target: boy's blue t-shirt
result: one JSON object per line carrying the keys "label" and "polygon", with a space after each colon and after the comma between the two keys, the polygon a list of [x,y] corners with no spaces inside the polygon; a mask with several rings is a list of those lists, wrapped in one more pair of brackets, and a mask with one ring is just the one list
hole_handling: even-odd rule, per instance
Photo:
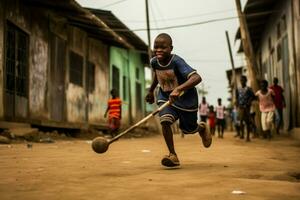
{"label": "boy's blue t-shirt", "polygon": [[[152,68],[157,77],[158,82],[160,86],[158,93],[157,100],[158,104],[168,101],[170,93],[179,85],[187,81],[190,76],[197,71],[191,67],[180,57],[174,54],[170,61],[167,65],[161,65],[156,57],[152,58],[150,62]],[[184,111],[193,112],[198,110],[198,98],[197,91],[195,87],[189,89],[181,96],[174,102],[172,106]]]}

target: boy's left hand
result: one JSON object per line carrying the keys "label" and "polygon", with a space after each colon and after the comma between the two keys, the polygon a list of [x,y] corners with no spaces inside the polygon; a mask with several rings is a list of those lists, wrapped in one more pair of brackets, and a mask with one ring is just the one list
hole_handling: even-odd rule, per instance
{"label": "boy's left hand", "polygon": [[169,100],[171,104],[177,100],[175,99],[179,99],[177,98],[181,95],[182,91],[176,88],[171,92],[171,94],[169,96]]}

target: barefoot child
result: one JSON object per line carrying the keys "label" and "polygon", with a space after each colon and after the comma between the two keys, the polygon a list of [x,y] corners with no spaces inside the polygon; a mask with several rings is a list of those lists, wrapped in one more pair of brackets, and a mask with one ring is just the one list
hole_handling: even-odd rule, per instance
{"label": "barefoot child", "polygon": [[170,53],[173,49],[171,37],[167,33],[162,33],[157,36],[154,43],[154,51],[155,57],[151,59],[150,63],[153,71],[153,81],[146,97],[146,101],[151,104],[154,103],[154,90],[159,83],[159,90],[157,96],[157,103],[160,107],[165,102],[169,100],[172,104],[161,111],[159,115],[165,141],[169,151],[169,155],[164,156],[161,162],[161,164],[167,167],[172,167],[180,165],[174,146],[173,139],[173,134],[170,126],[179,118],[179,126],[184,134],[192,134],[198,132],[202,139],[203,144],[207,149],[211,144],[212,140],[211,136],[207,130],[205,123],[197,124],[198,98],[197,92],[195,86],[200,83],[202,79],[196,71],[192,68],[180,57]]}

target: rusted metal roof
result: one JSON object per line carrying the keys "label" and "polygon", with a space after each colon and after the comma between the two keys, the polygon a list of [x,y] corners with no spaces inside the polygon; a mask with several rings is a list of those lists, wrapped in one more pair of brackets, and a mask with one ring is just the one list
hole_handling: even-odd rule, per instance
{"label": "rusted metal roof", "polygon": [[[76,1],[72,0],[24,0],[25,5],[40,8],[48,9],[66,18],[69,24],[73,25],[85,30],[89,36],[99,39],[111,45],[116,46],[122,47],[128,49],[135,49],[142,52],[146,54],[147,52],[147,45],[136,35],[131,31],[118,19],[109,11],[96,11],[103,14],[95,16],[92,9],[87,9],[80,6]],[[126,30],[127,31],[121,34],[113,30],[117,27],[121,27]],[[105,16],[106,13],[109,16]],[[111,23],[112,20],[115,23]]]}
{"label": "rusted metal roof", "polygon": [[140,50],[147,52],[147,45],[134,33],[122,22],[110,11],[96,9],[86,8],[93,13],[102,20],[113,30],[119,35],[124,38],[128,41],[135,47]]}
{"label": "rusted metal roof", "polygon": [[[274,10],[275,4],[279,1],[275,0],[248,0],[243,11],[246,16],[246,20],[248,27],[252,44],[253,46],[254,51],[256,51],[258,47],[261,40],[262,34],[264,30],[265,26],[269,19],[272,14],[276,12],[276,10]],[[236,40],[241,39],[240,27],[237,31],[235,38]],[[243,50],[242,43],[238,50],[239,53],[244,51]]]}

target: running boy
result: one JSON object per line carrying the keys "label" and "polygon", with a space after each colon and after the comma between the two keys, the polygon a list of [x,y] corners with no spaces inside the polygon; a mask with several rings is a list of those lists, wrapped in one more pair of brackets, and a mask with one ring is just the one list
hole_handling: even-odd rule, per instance
{"label": "running boy", "polygon": [[154,91],[157,85],[160,85],[157,97],[157,103],[159,106],[169,100],[172,104],[161,111],[159,114],[165,141],[169,151],[169,155],[164,156],[161,162],[161,164],[167,167],[172,167],[180,165],[174,146],[173,139],[173,134],[171,128],[172,123],[179,119],[179,126],[183,133],[188,134],[192,134],[198,132],[201,136],[203,145],[207,148],[212,144],[212,138],[207,129],[205,123],[197,124],[198,98],[195,86],[201,82],[201,78],[196,71],[192,68],[180,57],[170,53],[173,49],[171,37],[167,33],[162,33],[157,36],[154,43],[154,51],[155,57],[151,59],[150,63],[153,71],[153,81],[146,97],[146,101],[151,104],[154,103]]}
{"label": "running boy", "polygon": [[274,102],[274,96],[275,94],[273,90],[269,88],[268,87],[268,83],[266,80],[262,80],[260,85],[261,89],[258,91],[257,91],[255,95],[258,97],[259,102],[259,106],[261,113],[261,120],[262,128],[264,132],[264,138],[269,138],[270,140],[272,136],[271,131],[272,125],[274,121],[274,113],[276,108]]}
{"label": "running boy", "polygon": [[116,89],[112,89],[110,93],[111,93],[112,98],[108,100],[108,105],[105,113],[104,116],[106,119],[107,113],[109,114],[108,118],[108,122],[111,136],[114,137],[116,133],[120,127],[121,115],[121,106],[122,102],[120,98],[118,98]]}

